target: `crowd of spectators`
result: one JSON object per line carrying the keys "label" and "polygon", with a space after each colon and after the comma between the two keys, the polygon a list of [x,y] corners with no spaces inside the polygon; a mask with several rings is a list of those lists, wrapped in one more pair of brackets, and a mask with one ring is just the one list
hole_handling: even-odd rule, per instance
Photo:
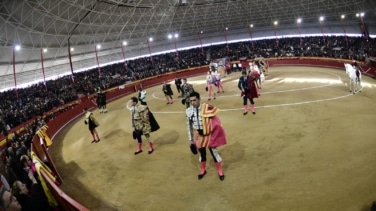
{"label": "crowd of spectators", "polygon": [[[8,140],[7,145],[2,155],[3,163],[0,173],[1,180],[0,188],[4,189],[15,196],[18,202],[14,205],[19,205],[23,207],[22,210],[52,210],[52,207],[48,203],[35,168],[32,168],[31,158],[31,143],[34,135],[38,129],[42,127],[45,123],[42,118],[38,118],[24,126],[24,130],[10,134],[11,138]],[[0,207],[4,206],[4,201],[0,200]],[[9,207],[12,202],[11,200],[8,204]],[[44,209],[38,209],[42,207]],[[8,208],[12,210],[14,209]]]}
{"label": "crowd of spectators", "polygon": [[200,66],[209,64],[212,59],[227,58],[227,61],[236,61],[242,58],[250,59],[260,56],[265,58],[274,57],[287,57],[291,56],[310,57],[324,57],[350,59],[354,59],[360,61],[364,61],[370,53],[370,46],[375,46],[375,40],[370,38],[368,43],[364,37],[329,36],[327,37],[310,37],[273,39],[232,43],[209,46],[204,48],[204,55],[200,49],[192,49],[153,56],[152,58],[146,57],[128,61],[125,63],[119,63],[76,73],[53,80],[39,83],[26,88],[18,89],[18,100],[14,90],[10,90],[0,93],[1,102],[0,103],[0,132],[6,133],[6,131],[35,117],[44,117],[48,119],[54,117],[55,113],[45,113],[55,108],[78,99],[83,96],[94,93],[96,87],[101,87],[102,90],[146,78],[187,68]]}

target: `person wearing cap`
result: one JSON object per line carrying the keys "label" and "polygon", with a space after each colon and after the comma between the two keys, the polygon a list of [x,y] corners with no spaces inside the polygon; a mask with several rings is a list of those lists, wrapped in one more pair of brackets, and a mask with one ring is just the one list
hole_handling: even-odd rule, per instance
{"label": "person wearing cap", "polygon": [[167,104],[173,104],[173,97],[172,99],[173,92],[171,88],[171,84],[167,84],[165,81],[163,84],[162,91],[164,92],[167,102]]}
{"label": "person wearing cap", "polygon": [[358,63],[355,61],[353,61],[353,66],[355,70],[356,78],[357,76],[357,81],[361,82],[360,81],[360,72]]}
{"label": "person wearing cap", "polygon": [[189,108],[190,106],[189,96],[193,91],[194,93],[194,89],[192,84],[188,83],[187,82],[187,78],[183,78],[182,81],[182,104],[186,106],[186,108]]}
{"label": "person wearing cap", "polygon": [[107,102],[106,93],[101,91],[98,93],[97,94],[97,105],[100,112],[101,113],[106,113],[108,112],[107,108],[106,104],[107,106]]}
{"label": "person wearing cap", "polygon": [[213,77],[215,77],[215,80],[217,88],[218,89],[217,92],[218,93],[222,92],[223,94],[224,90],[222,83],[222,76],[221,74],[218,70],[214,72]]}
{"label": "person wearing cap", "polygon": [[256,82],[257,79],[254,76],[253,71],[249,71],[249,73],[247,76],[247,71],[242,71],[242,75],[239,79],[238,83],[238,87],[241,92],[241,96],[243,99],[243,106],[244,110],[243,115],[247,115],[248,113],[248,100],[250,101],[250,105],[253,114],[256,114],[255,109],[253,98],[257,98],[258,94],[257,89],[259,88],[257,83]]}
{"label": "person wearing cap", "polygon": [[85,119],[84,123],[87,125],[88,125],[89,130],[93,138],[92,142],[90,143],[96,143],[100,141],[100,140],[97,130],[96,132],[96,127],[98,127],[100,125],[98,121],[94,118],[93,113],[91,112],[86,108],[84,108],[85,115]]}
{"label": "person wearing cap", "polygon": [[178,92],[178,97],[181,97],[181,88],[182,82],[180,78],[176,77],[175,78],[175,85]]}
{"label": "person wearing cap", "polygon": [[154,151],[153,145],[153,141],[150,135],[150,133],[155,131],[159,129],[159,125],[150,111],[147,106],[138,104],[138,100],[137,97],[132,97],[130,101],[129,102],[129,108],[131,112],[133,132],[133,138],[137,140],[137,150],[133,153],[136,155],[141,153],[142,151],[142,136],[143,134],[146,138],[147,142],[149,143],[149,147],[148,154],[152,154]]}
{"label": "person wearing cap", "polygon": [[217,91],[214,90],[214,86],[216,85],[216,77],[212,75],[212,72],[210,71],[207,72],[206,80],[206,84],[208,95],[208,99],[210,102],[212,96],[214,100],[216,99],[216,95]]}

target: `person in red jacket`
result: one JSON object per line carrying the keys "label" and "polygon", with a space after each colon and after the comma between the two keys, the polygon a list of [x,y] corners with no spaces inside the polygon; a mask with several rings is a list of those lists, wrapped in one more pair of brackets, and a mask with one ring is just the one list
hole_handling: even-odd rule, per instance
{"label": "person in red jacket", "polygon": [[214,160],[217,170],[219,178],[222,182],[225,178],[225,176],[222,167],[222,159],[218,152],[217,147],[223,146],[227,143],[226,134],[217,115],[219,109],[211,105],[204,103],[201,104],[200,99],[200,94],[196,92],[192,92],[190,95],[190,102],[192,106],[186,109],[188,136],[190,143],[190,148],[193,154],[197,154],[197,150],[200,155],[200,163],[201,169],[197,179],[201,180],[206,174],[207,149],[208,149]]}

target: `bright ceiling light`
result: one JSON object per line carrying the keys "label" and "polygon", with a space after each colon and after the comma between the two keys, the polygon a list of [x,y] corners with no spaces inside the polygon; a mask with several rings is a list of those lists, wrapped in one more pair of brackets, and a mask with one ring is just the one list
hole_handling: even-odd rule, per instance
{"label": "bright ceiling light", "polygon": [[19,45],[17,45],[13,48],[17,51],[19,51],[21,48],[21,46]]}

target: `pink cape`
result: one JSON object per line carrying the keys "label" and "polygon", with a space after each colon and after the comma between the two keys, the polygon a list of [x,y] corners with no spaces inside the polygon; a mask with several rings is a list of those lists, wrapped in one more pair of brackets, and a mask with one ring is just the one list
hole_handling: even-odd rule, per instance
{"label": "pink cape", "polygon": [[225,130],[222,126],[220,119],[217,116],[219,109],[210,105],[203,103],[202,105],[202,109],[200,113],[203,119],[203,136],[201,136],[197,134],[195,134],[195,138],[196,146],[199,148],[205,147],[209,147],[212,148],[221,146],[226,144],[227,143]]}

